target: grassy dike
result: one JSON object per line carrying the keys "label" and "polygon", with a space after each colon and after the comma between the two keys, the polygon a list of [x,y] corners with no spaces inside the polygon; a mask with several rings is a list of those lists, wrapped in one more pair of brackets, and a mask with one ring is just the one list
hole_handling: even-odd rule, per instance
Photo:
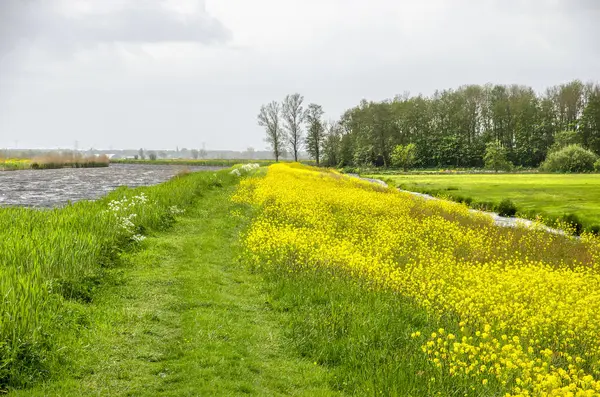
{"label": "grassy dike", "polygon": [[82,351],[72,364],[65,367],[65,373],[34,389],[11,392],[12,396],[190,396],[213,395],[331,395],[329,373],[312,361],[300,358],[285,340],[282,324],[286,323],[286,312],[272,309],[266,294],[264,278],[239,263],[238,235],[246,220],[243,214],[249,210],[232,203],[229,199],[237,184],[228,177],[222,187],[209,190],[184,214],[172,228],[147,238],[138,251],[123,256],[124,267],[116,271],[114,281],[96,296],[90,310],[90,319],[81,337]]}

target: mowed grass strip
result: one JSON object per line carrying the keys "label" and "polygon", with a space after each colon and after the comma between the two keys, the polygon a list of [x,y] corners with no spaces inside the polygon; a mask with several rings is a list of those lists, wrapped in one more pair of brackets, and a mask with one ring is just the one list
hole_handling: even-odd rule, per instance
{"label": "mowed grass strip", "polygon": [[511,199],[516,205],[521,215],[532,217],[539,214],[550,219],[556,219],[568,214],[573,214],[577,215],[585,227],[600,225],[600,174],[487,174],[483,175],[473,174],[449,175],[376,175],[366,175],[371,178],[385,179],[394,185],[405,190],[444,196],[452,198],[472,199],[473,203],[486,202],[497,204],[504,199]]}
{"label": "mowed grass strip", "polygon": [[84,335],[87,345],[74,369],[63,380],[50,382],[33,390],[14,392],[13,396],[182,396],[257,395],[262,396],[295,395],[326,396],[336,394],[329,390],[330,381],[328,373],[321,367],[297,355],[282,333],[287,313],[272,309],[264,289],[264,280],[239,263],[238,233],[246,220],[238,214],[244,209],[228,201],[234,186],[229,185],[210,191],[169,231],[156,234],[145,241],[143,249],[124,258],[128,264],[122,276],[123,282],[104,290],[94,304],[88,333]]}

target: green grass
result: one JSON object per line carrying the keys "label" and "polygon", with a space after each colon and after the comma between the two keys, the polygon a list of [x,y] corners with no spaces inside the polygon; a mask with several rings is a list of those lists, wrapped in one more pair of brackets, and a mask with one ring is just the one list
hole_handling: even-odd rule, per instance
{"label": "green grass", "polygon": [[502,199],[509,198],[516,204],[519,214],[531,218],[538,213],[552,221],[567,214],[575,214],[587,228],[600,224],[600,174],[528,174],[447,175],[380,175],[376,174],[364,176],[383,179],[396,186],[406,190],[444,196],[460,201],[472,199],[471,205],[476,207],[477,203],[488,202],[497,205]]}
{"label": "green grass", "polygon": [[132,189],[120,188],[99,201],[84,201],[53,210],[38,210],[23,208],[0,208],[0,312],[0,387],[23,387],[49,377],[64,364],[69,355],[78,332],[86,326],[85,307],[78,306],[79,301],[85,303],[94,299],[94,292],[99,289],[114,267],[118,267],[123,253],[136,248],[135,237],[169,228],[174,223],[176,210],[184,209],[193,205],[199,194],[235,178],[224,171],[217,175],[212,173],[198,173],[176,178],[157,186]]}
{"label": "green grass", "polygon": [[36,388],[11,392],[15,396],[146,396],[251,395],[266,396],[289,395],[324,396],[338,394],[330,390],[329,374],[321,367],[297,355],[287,342],[283,330],[286,314],[272,309],[265,289],[266,285],[262,277],[253,273],[239,263],[238,235],[245,222],[238,214],[248,210],[230,203],[229,196],[235,187],[235,179],[223,179],[223,186],[204,190],[196,201],[170,230],[156,233],[147,239],[133,252],[121,255],[122,265],[111,270],[109,280],[95,295],[92,304],[77,304],[87,319],[63,372]]}
{"label": "green grass", "polygon": [[418,330],[424,335],[437,331],[441,325],[447,332],[458,332],[452,327],[453,319],[441,319],[429,314],[414,302],[396,293],[380,290],[375,291],[355,279],[340,274],[334,275],[326,271],[320,272],[293,273],[285,271],[273,271],[266,274],[271,283],[271,298],[274,309],[288,315],[286,334],[297,353],[314,361],[332,372],[329,386],[345,395],[362,396],[482,396],[501,395],[502,386],[494,382],[484,386],[463,378],[445,376],[442,369],[431,363],[421,349],[423,337],[413,338],[412,334]]}

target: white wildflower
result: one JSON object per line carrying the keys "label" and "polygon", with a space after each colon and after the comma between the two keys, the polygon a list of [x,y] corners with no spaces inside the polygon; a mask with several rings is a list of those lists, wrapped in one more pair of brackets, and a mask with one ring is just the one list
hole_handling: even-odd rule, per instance
{"label": "white wildflower", "polygon": [[134,234],[131,238],[132,241],[139,243],[145,240],[146,238],[146,237],[140,234]]}
{"label": "white wildflower", "polygon": [[169,210],[171,214],[176,215],[182,214],[186,211],[184,209],[180,209],[179,207],[174,205],[174,206],[169,207]]}

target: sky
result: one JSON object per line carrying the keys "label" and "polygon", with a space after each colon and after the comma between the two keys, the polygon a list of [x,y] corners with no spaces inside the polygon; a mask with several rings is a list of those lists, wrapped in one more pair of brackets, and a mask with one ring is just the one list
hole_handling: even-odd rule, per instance
{"label": "sky", "polygon": [[0,148],[146,148],[150,149],[201,148],[224,150],[265,149],[264,132],[257,124],[257,115],[261,105],[298,91],[306,101],[321,104],[330,120],[364,100],[382,100],[406,92],[429,95],[437,89],[454,88],[466,84],[526,84],[542,92],[546,87],[576,79],[600,82],[600,0],[158,0],[0,0]]}

